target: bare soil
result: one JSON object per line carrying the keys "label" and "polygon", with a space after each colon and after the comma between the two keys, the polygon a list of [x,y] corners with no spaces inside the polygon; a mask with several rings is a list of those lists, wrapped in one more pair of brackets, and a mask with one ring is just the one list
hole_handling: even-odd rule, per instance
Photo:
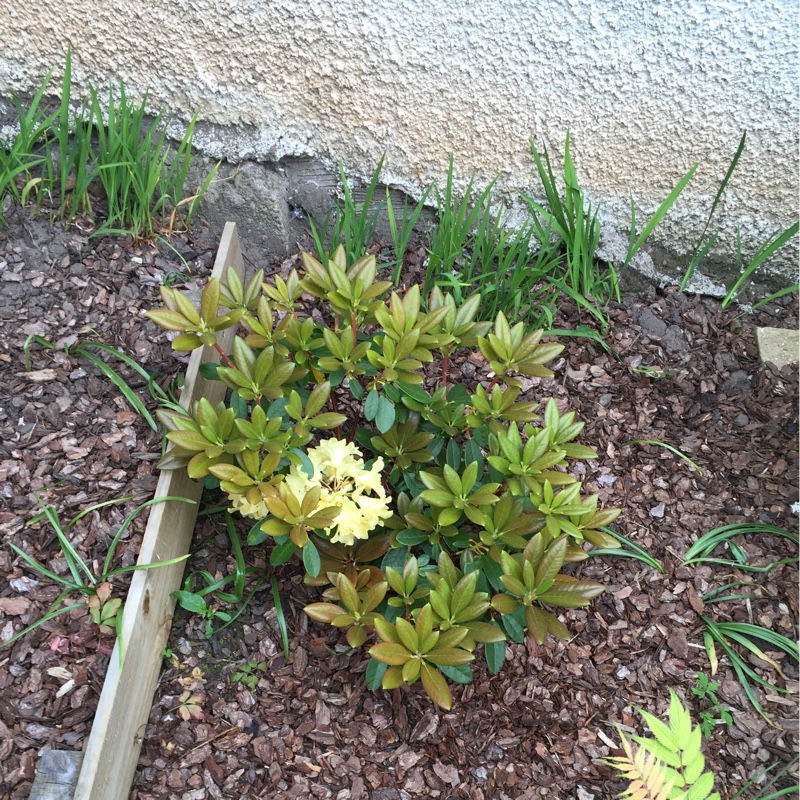
{"label": "bare soil", "polygon": [[[602,761],[614,752],[617,724],[644,731],[636,707],[663,716],[672,687],[697,716],[703,705],[691,692],[697,673],[710,671],[703,645],[701,613],[722,620],[752,621],[795,638],[798,615],[797,569],[791,564],[753,575],[711,566],[682,568],[680,557],[700,534],[726,523],[762,520],[797,532],[798,371],[758,363],[753,326],[797,327],[797,302],[788,298],[738,320],[712,300],[670,291],[628,299],[610,311],[614,324],[606,341],[620,360],[587,339],[568,339],[552,380],[529,380],[524,400],[545,400],[552,395],[587,423],[580,441],[598,449],[600,459],[580,464],[580,480],[608,506],[624,507],[616,528],[663,562],[663,574],[631,559],[596,557],[571,569],[608,586],[589,608],[566,613],[573,640],[509,644],[509,660],[497,677],[478,667],[473,684],[453,687],[455,705],[449,714],[435,709],[420,688],[371,693],[364,685],[365,650],[351,651],[337,631],[307,620],[301,607],[316,598],[295,564],[276,572],[290,636],[290,659],[284,660],[264,548],[248,548],[246,559],[268,579],[233,626],[207,640],[200,620],[178,611],[131,798],[318,798],[390,800],[419,797],[494,799],[611,798],[625,785]],[[64,229],[16,210],[0,238],[0,571],[0,643],[43,615],[59,589],[17,560],[6,543],[17,544],[59,574],[67,569],[49,526],[29,523],[38,512],[37,495],[67,520],[91,504],[130,495],[136,498],[85,516],[70,532],[86,560],[99,562],[125,515],[153,493],[161,441],[96,367],[63,352],[64,345],[90,341],[112,344],[135,358],[164,385],[182,368],[165,337],[143,315],[158,303],[159,284],[179,272],[200,288],[213,262],[217,239],[202,222],[170,242],[135,246],[123,237],[91,238],[88,222]],[[0,798],[27,798],[42,748],[80,749],[87,738],[113,641],[99,633],[83,609],[44,624],[0,654]],[[752,658],[758,673],[796,694],[758,693],[774,724],[770,725],[751,708],[724,657],[717,674],[720,699],[735,712],[732,725],[717,727],[704,747],[722,797],[730,797],[764,767],[789,761],[797,750],[797,670],[777,655],[785,676]],[[233,569],[228,540],[219,515],[199,519],[190,569],[203,568],[221,576]],[[741,543],[755,564],[796,556],[796,548],[778,536],[758,536]],[[755,598],[704,606],[702,594],[734,579],[750,581]],[[485,378],[486,364],[467,357],[452,364],[451,377],[471,385]],[[174,710],[185,688],[201,696],[202,720],[183,721]],[[119,551],[118,564],[135,563],[145,518],[133,526]],[[664,448],[625,442],[653,438],[677,447],[702,468],[703,475]],[[126,365],[109,361],[143,397],[150,398],[143,380]],[[261,664],[254,689],[231,678],[245,664]],[[31,372],[26,372],[23,345],[31,333],[47,338],[57,350],[30,343]],[[565,305],[558,328],[586,323]],[[268,273],[292,267],[297,257],[264,265]],[[115,593],[124,597],[125,581],[115,581]]]}

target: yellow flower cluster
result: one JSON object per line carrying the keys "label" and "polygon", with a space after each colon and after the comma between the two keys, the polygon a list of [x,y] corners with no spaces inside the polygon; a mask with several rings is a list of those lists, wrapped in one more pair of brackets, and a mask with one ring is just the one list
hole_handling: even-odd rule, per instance
{"label": "yellow flower cluster", "polygon": [[335,529],[331,542],[351,545],[357,539],[366,539],[372,529],[393,515],[389,507],[390,499],[386,494],[380,478],[384,465],[383,459],[378,456],[370,470],[365,469],[362,455],[355,444],[334,438],[323,440],[317,447],[308,449],[307,454],[314,468],[314,474],[311,478],[294,464],[284,480],[296,497],[303,498],[308,491],[318,486],[322,489],[318,508],[337,506],[340,510],[334,525],[325,531],[329,535]]}
{"label": "yellow flower cluster", "polygon": [[228,496],[231,502],[232,510],[237,511],[241,516],[256,519],[264,519],[268,514],[268,510],[262,494],[260,485],[252,488],[243,494],[233,494],[229,492]]}

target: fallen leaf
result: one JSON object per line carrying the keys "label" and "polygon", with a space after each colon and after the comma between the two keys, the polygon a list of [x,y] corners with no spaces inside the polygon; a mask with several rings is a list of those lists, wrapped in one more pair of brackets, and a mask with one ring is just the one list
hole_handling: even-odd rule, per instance
{"label": "fallen leaf", "polygon": [[51,368],[47,368],[28,372],[21,372],[15,373],[17,377],[23,377],[29,380],[37,383],[51,381],[57,379],[57,371]]}

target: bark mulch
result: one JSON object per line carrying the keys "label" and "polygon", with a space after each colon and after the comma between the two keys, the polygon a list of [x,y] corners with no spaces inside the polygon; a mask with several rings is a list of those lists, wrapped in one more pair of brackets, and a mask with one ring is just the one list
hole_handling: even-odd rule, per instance
{"label": "bark mulch", "polygon": [[[317,597],[293,564],[276,573],[290,637],[290,658],[285,660],[269,580],[233,625],[207,640],[201,621],[178,611],[131,796],[139,800],[227,798],[468,798],[472,800],[612,797],[625,785],[601,760],[615,752],[618,724],[645,731],[636,707],[664,716],[671,686],[697,715],[703,706],[691,692],[697,672],[708,672],[700,615],[757,623],[795,638],[798,613],[796,566],[750,574],[709,566],[682,568],[680,557],[700,534],[726,523],[764,521],[797,531],[797,371],[758,364],[753,325],[797,326],[796,301],[779,303],[737,321],[712,300],[669,292],[627,300],[611,311],[614,326],[606,340],[620,360],[587,339],[568,339],[553,380],[528,382],[525,400],[555,398],[587,423],[581,441],[596,448],[601,457],[578,468],[586,490],[625,510],[615,527],[663,562],[663,574],[633,560],[599,556],[571,569],[609,587],[589,608],[566,613],[574,640],[509,644],[509,659],[497,677],[478,667],[474,684],[453,687],[455,703],[449,714],[435,709],[420,688],[371,693],[364,685],[365,650],[351,651],[337,631],[307,620],[301,606]],[[211,268],[217,239],[202,225],[170,242],[187,263],[163,245],[134,247],[122,238],[91,238],[77,225],[66,231],[15,211],[0,244],[0,526],[4,543],[13,542],[62,575],[66,567],[51,529],[28,521],[39,512],[35,492],[67,520],[92,503],[133,495],[142,503],[155,488],[159,438],[129,407],[95,366],[64,353],[63,344],[95,340],[122,348],[165,384],[182,366],[142,312],[157,303],[157,288],[164,276],[181,269],[198,287]],[[26,798],[42,748],[80,749],[86,740],[112,645],[81,610],[50,621],[0,654],[0,798]],[[718,726],[704,747],[723,797],[731,797],[753,774],[793,758],[798,740],[796,694],[759,693],[775,725],[771,726],[749,706],[728,662],[721,659],[719,697],[735,712],[732,725]],[[29,570],[4,546],[0,551],[0,643],[43,615],[59,589]],[[137,499],[87,514],[70,532],[86,560],[102,562],[108,543]],[[227,535],[219,515],[199,518],[190,570],[202,568],[222,576],[233,569]],[[758,536],[742,543],[754,564],[797,555],[780,536]],[[702,594],[733,579],[752,581],[755,599],[704,606]],[[452,378],[472,385],[486,374],[482,362],[465,358],[452,366]],[[796,667],[780,657],[785,678],[752,658],[754,669],[796,693]],[[118,564],[135,563],[144,517],[120,546]],[[196,695],[203,719],[184,721],[175,709],[185,689]],[[679,448],[703,470],[703,475],[663,447],[625,443],[633,439],[658,439]],[[46,337],[58,350],[31,344],[32,372],[25,372],[23,342],[31,334]],[[123,363],[112,364],[142,396],[148,397],[145,383]],[[258,681],[252,688],[232,676],[250,663]],[[267,568],[265,550],[247,550],[249,564]],[[585,322],[565,306],[559,328]]]}

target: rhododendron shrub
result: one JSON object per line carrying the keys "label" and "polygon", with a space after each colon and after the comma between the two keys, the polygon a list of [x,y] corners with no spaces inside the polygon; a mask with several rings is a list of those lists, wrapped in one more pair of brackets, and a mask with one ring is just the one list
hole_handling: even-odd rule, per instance
{"label": "rhododendron shrub", "polygon": [[[228,496],[231,509],[255,521],[247,541],[254,546],[270,545],[270,562],[275,566],[299,555],[306,572],[306,583],[322,588],[322,600],[305,607],[310,618],[343,630],[351,647],[369,644],[368,684],[389,689],[419,681],[432,700],[445,709],[453,704],[449,681],[469,683],[475,654],[482,652],[493,673],[503,665],[507,639],[570,637],[563,610],[587,605],[604,587],[562,570],[587,557],[587,548],[618,546],[608,528],[620,509],[600,509],[597,495],[587,496],[568,469],[574,460],[597,458],[594,451],[576,441],[583,427],[572,412],[562,413],[553,399],[525,396],[521,378],[552,378],[547,366],[564,348],[498,313],[495,323],[477,322],[478,294],[460,303],[437,287],[423,302],[418,285],[400,294],[378,278],[375,258],[369,255],[348,266],[341,246],[326,265],[303,253],[303,271],[266,283],[260,271],[245,286],[231,269],[224,282],[209,280],[197,308],[177,290],[163,289],[164,309],[148,312],[154,322],[178,334],[172,345],[181,351],[208,344],[220,350],[222,365],[204,365],[203,372],[230,387],[229,401],[215,406],[202,399],[187,411],[174,404],[159,411],[169,444],[161,468],[186,468],[192,478],[215,482]],[[460,349],[488,362],[490,379],[470,387],[447,384],[448,363]],[[230,354],[220,348],[216,332],[239,323]]]}

